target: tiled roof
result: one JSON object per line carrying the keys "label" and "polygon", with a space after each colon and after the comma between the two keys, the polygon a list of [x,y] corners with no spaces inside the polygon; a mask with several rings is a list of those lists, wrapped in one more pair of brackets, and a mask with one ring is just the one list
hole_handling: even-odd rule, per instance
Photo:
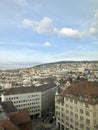
{"label": "tiled roof", "polygon": [[9,130],[32,130],[32,122],[30,118],[29,113],[27,110],[22,110],[20,111],[9,113],[9,119],[1,120],[0,123],[0,130],[2,129],[6,130],[4,129]]}
{"label": "tiled roof", "polygon": [[5,102],[1,102],[2,107],[5,112],[8,113],[17,111],[17,110],[11,101],[3,101]]}
{"label": "tiled roof", "polygon": [[38,92],[45,91],[56,86],[52,81],[51,83],[42,85],[41,86],[33,87],[24,87],[12,88],[8,89],[4,94],[5,95],[11,95],[23,93],[27,93]]}
{"label": "tiled roof", "polygon": [[26,110],[23,110],[19,111],[10,113],[9,117],[12,122],[17,125],[23,124],[31,121],[29,114],[30,113]]}
{"label": "tiled roof", "polygon": [[0,130],[20,130],[18,127],[13,124],[10,120],[6,119],[1,121],[0,122]]}
{"label": "tiled roof", "polygon": [[74,93],[74,92],[81,95],[81,94],[84,95],[98,96],[98,82],[91,82],[85,81],[83,82],[82,80],[81,82],[77,82],[73,84],[72,85],[70,92]]}
{"label": "tiled roof", "polygon": [[9,117],[12,122],[17,126],[21,129],[19,130],[32,130],[32,122],[30,118],[29,113],[27,110],[21,110],[21,111],[10,113]]}
{"label": "tiled roof", "polygon": [[68,96],[74,98],[76,98],[83,101],[88,102],[92,104],[98,103],[98,82],[94,82],[82,81],[78,81],[80,82],[76,82],[72,84],[71,85],[70,87],[62,92],[61,95],[61,96],[65,97],[63,96]]}

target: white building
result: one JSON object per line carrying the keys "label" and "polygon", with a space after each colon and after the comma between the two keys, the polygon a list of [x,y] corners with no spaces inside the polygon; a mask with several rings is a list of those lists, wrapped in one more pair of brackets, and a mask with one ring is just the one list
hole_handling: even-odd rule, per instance
{"label": "white building", "polygon": [[38,116],[40,117],[46,114],[50,111],[52,111],[53,108],[54,110],[54,105],[55,95],[56,87],[54,83],[48,83],[50,84],[41,85],[43,86],[33,87],[24,87],[12,88],[6,91],[1,97],[1,101],[6,101],[11,100],[15,106],[18,110],[28,109],[30,115],[32,115],[34,117]]}
{"label": "white building", "polygon": [[82,82],[73,83],[70,87],[65,90],[59,95],[58,91],[57,93],[56,91],[55,98],[55,107],[56,125],[58,129],[59,127],[59,130],[98,130],[98,82],[90,82],[86,81],[84,82],[80,81]]}

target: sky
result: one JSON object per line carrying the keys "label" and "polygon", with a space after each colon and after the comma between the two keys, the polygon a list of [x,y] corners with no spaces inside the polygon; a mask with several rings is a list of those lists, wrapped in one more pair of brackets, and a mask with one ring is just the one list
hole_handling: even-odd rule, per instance
{"label": "sky", "polygon": [[47,63],[59,61],[69,61],[94,60],[98,60],[98,0],[0,0],[0,64],[5,63],[10,63],[14,62],[17,63],[21,62],[28,63],[32,62],[33,63]]}

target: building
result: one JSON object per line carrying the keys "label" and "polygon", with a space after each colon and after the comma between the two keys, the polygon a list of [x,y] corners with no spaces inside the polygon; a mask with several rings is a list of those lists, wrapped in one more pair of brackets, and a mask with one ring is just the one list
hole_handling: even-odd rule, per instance
{"label": "building", "polygon": [[20,110],[22,111],[18,111],[9,113],[8,118],[1,120],[0,121],[0,130],[33,130],[32,127],[32,122],[30,118],[29,114],[27,110]]}
{"label": "building", "polygon": [[58,129],[59,127],[59,130],[98,130],[98,82],[78,81],[80,82],[75,82],[60,94],[57,92],[56,91],[55,98],[55,107],[56,125]]}
{"label": "building", "polygon": [[57,87],[56,86],[53,82],[46,84],[36,87],[32,86],[34,87],[25,87],[11,88],[4,93],[1,97],[1,101],[4,102],[2,101],[7,101],[11,100],[17,109],[17,110],[21,110],[26,109],[30,112],[28,113],[33,117],[31,118],[40,117],[46,115],[51,111],[54,109],[55,103],[54,104],[55,100],[55,92]]}
{"label": "building", "polygon": [[3,101],[5,102],[0,102],[0,130],[32,130],[32,122],[30,118],[28,110],[24,110],[18,111],[17,110],[11,101]]}
{"label": "building", "polygon": [[0,120],[1,120],[9,118],[9,114],[12,112],[16,112],[17,110],[11,101],[3,101],[5,102],[0,102]]}

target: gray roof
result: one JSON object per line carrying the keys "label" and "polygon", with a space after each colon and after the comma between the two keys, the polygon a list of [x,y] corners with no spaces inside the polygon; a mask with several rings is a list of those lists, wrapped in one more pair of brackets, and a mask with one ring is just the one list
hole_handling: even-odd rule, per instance
{"label": "gray roof", "polygon": [[24,87],[12,88],[8,89],[4,94],[5,95],[10,95],[19,94],[26,93],[39,92],[45,91],[52,88],[56,86],[53,82],[39,86],[35,87],[34,86],[28,87]]}

